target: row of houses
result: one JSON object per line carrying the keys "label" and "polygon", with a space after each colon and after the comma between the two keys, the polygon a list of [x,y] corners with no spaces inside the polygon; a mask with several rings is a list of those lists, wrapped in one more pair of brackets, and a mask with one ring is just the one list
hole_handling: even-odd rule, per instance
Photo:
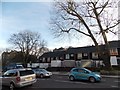
{"label": "row of houses", "polygon": [[[78,66],[83,67],[97,67],[104,66],[103,60],[102,57],[99,56],[97,52],[96,54],[96,50],[95,46],[87,46],[83,47],[75,47],[63,48],[55,49],[51,52],[44,53],[42,56],[40,56],[39,60],[40,64],[36,63],[37,64],[33,64],[33,66],[37,66],[37,65],[41,67],[68,67],[74,67]],[[120,40],[116,41],[111,41],[109,42],[110,48],[110,62],[113,67],[113,65],[116,66],[120,66]],[[105,45],[100,45],[100,48],[101,52],[105,53]]]}
{"label": "row of houses", "polygon": [[[83,47],[75,47],[63,48],[55,49],[52,51],[47,52],[43,54],[43,55],[39,57],[39,59],[32,55],[30,55],[28,63],[28,67],[38,67],[38,66],[42,68],[53,67],[97,67],[104,66],[103,59],[103,57],[100,57],[97,52],[96,54],[96,50],[95,46],[87,46]],[[111,41],[109,42],[110,48],[110,61],[112,66],[120,66],[120,40],[116,41]],[[22,55],[21,57],[22,53],[21,52],[13,51],[9,52],[6,52],[2,53],[2,61],[3,61],[2,63],[6,65],[8,63],[21,63],[23,62]],[[100,45],[100,49],[104,54],[105,50],[105,45]]]}

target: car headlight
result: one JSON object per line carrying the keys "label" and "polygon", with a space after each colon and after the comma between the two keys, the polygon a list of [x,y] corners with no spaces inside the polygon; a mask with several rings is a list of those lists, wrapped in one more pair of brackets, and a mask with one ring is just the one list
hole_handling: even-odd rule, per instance
{"label": "car headlight", "polygon": [[101,76],[97,74],[95,76],[99,77]]}
{"label": "car headlight", "polygon": [[50,74],[46,73],[45,75],[48,76]]}

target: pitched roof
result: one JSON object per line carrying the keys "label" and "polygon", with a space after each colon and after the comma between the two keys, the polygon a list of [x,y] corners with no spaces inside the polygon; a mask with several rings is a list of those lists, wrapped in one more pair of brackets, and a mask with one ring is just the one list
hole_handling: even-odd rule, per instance
{"label": "pitched roof", "polygon": [[[94,46],[87,46],[85,47],[71,47],[67,49],[63,50],[56,50],[52,52],[48,52],[43,54],[41,57],[57,57],[55,56],[60,57],[62,56],[63,58],[64,54],[68,54],[73,53],[75,54],[80,53],[87,53],[96,52],[96,47]],[[109,43],[111,48],[117,47],[120,48],[120,40],[116,41],[110,41]],[[101,51],[104,51],[105,45],[101,45],[99,46]]]}
{"label": "pitched roof", "polygon": [[45,53],[40,57],[52,57],[59,56],[59,57],[63,56],[65,52],[63,51],[58,51],[54,52],[49,52]]}

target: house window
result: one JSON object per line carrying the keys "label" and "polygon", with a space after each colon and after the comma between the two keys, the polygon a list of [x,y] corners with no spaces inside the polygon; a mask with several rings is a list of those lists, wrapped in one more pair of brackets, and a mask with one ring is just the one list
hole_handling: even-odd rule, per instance
{"label": "house window", "polygon": [[50,59],[53,60],[53,58]]}
{"label": "house window", "polygon": [[74,54],[71,54],[71,57],[74,57]]}
{"label": "house window", "polygon": [[82,53],[78,53],[77,55],[77,59],[82,59]]}
{"label": "house window", "polygon": [[114,48],[110,49],[110,55],[118,55],[118,51],[117,48]]}
{"label": "house window", "polygon": [[98,53],[94,53],[96,52],[92,53],[92,58],[94,58],[98,59]]}
{"label": "house window", "polygon": [[65,57],[67,58],[65,59],[70,59],[70,55],[68,54],[67,53]]}
{"label": "house window", "polygon": [[82,59],[88,59],[89,58],[88,53],[83,53],[83,55]]}
{"label": "house window", "polygon": [[63,57],[60,57],[60,60],[63,60]]}
{"label": "house window", "polygon": [[70,59],[74,60],[74,54],[70,54]]}
{"label": "house window", "polygon": [[82,54],[85,56],[88,56],[88,54],[86,53]]}
{"label": "house window", "polygon": [[42,62],[45,62],[45,58],[43,58]]}
{"label": "house window", "polygon": [[50,62],[50,58],[47,58],[47,62]]}
{"label": "house window", "polygon": [[56,61],[57,60],[60,58],[56,57]]}

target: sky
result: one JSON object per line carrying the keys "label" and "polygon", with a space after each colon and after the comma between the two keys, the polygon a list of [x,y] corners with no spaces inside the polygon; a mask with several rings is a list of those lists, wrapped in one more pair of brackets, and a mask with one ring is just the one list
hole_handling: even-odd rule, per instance
{"label": "sky", "polygon": [[[41,33],[41,35],[42,39],[46,40],[47,44],[47,47],[50,49],[58,48],[63,47],[70,47],[68,46],[77,47],[89,45],[92,45],[91,40],[87,38],[84,38],[84,40],[81,36],[81,40],[72,40],[72,41],[68,39],[66,40],[55,39],[49,28],[50,28],[50,23],[49,25],[50,19],[50,13],[52,6],[51,0],[17,0],[2,0],[2,2],[0,4],[0,28],[1,26],[0,33],[0,49],[3,48],[8,48],[12,47],[8,42],[8,40],[12,34],[17,33],[23,30],[29,30]],[[113,36],[112,37],[109,37],[113,39],[113,40],[117,38]]]}

